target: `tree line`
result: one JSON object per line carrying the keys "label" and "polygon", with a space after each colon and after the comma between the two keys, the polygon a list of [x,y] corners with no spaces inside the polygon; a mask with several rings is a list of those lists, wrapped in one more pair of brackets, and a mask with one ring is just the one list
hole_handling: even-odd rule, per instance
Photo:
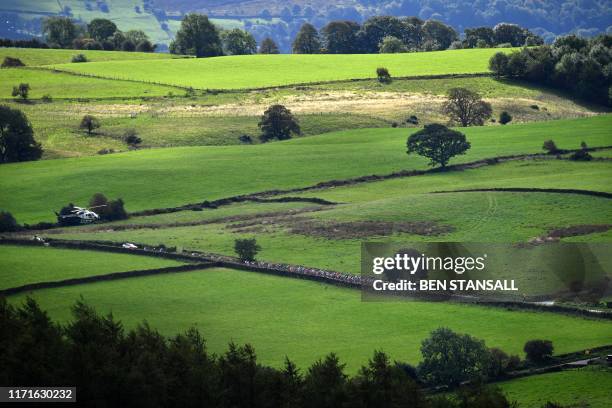
{"label": "tree line", "polygon": [[129,51],[152,52],[156,49],[145,32],[141,30],[129,30],[124,32],[118,29],[115,23],[110,20],[102,18],[95,18],[87,24],[79,24],[69,17],[59,16],[45,18],[42,23],[42,32],[48,47],[55,48],[92,50],[114,50]]}
{"label": "tree line", "polygon": [[585,100],[607,105],[612,105],[612,35],[607,34],[588,39],[572,35],[557,38],[553,44],[530,48],[526,48],[508,55],[499,52],[491,58],[489,65],[494,74],[499,77],[525,80],[531,82],[555,87],[566,91]]}
{"label": "tree line", "polygon": [[[281,369],[259,363],[254,349],[250,344],[240,345],[230,343],[227,351],[218,355],[210,352],[200,332],[194,328],[167,338],[145,322],[128,331],[112,314],[103,316],[80,299],[72,306],[72,320],[65,324],[54,323],[34,299],[28,298],[17,308],[0,297],[0,384],[11,386],[41,385],[48,386],[76,386],[79,405],[102,407],[122,406],[129,407],[310,407],[317,408],[358,407],[469,408],[507,408],[515,406],[495,386],[482,386],[484,379],[500,377],[506,371],[517,367],[519,357],[509,356],[499,349],[488,349],[481,340],[443,328],[435,330],[421,344],[422,362],[416,367],[392,360],[383,351],[375,351],[371,359],[352,376],[346,375],[345,366],[333,352],[301,371],[287,356]],[[459,388],[456,398],[449,394],[428,398],[422,389],[427,386],[442,385],[456,386],[465,381],[471,381],[471,386]],[[529,352],[549,355],[553,346],[540,341],[525,347]]]}

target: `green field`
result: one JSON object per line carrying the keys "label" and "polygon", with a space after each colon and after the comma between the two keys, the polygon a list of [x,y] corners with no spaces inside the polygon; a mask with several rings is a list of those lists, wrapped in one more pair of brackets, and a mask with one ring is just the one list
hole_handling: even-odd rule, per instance
{"label": "green field", "polygon": [[[520,354],[525,340],[543,337],[553,340],[557,354],[607,344],[612,334],[612,325],[608,322],[575,318],[547,313],[513,312],[501,309],[444,303],[410,302],[361,302],[359,291],[305,281],[222,269],[162,276],[155,276],[37,291],[32,294],[53,317],[64,321],[70,317],[70,306],[81,296],[103,313],[110,312],[129,327],[145,320],[164,334],[173,334],[195,325],[207,340],[208,347],[215,352],[223,352],[230,341],[254,344],[260,362],[280,366],[286,354],[303,368],[329,352],[337,352],[350,372],[355,372],[376,349],[382,349],[394,359],[414,364],[420,359],[419,344],[433,329],[443,326],[484,339],[489,347],[499,347],[507,352]],[[25,296],[12,296],[10,301],[21,302]]]}
{"label": "green field", "polygon": [[28,83],[31,88],[29,96],[32,99],[38,99],[45,95],[55,98],[70,98],[74,99],[120,97],[125,98],[142,97],[163,96],[173,93],[182,92],[172,87],[149,84],[136,83],[127,81],[119,81],[85,77],[45,70],[21,68],[19,69],[0,69],[0,99],[12,98],[11,94],[13,87],[22,83]]}
{"label": "green field", "polygon": [[548,401],[560,403],[564,406],[598,408],[608,408],[610,404],[610,389],[612,389],[612,369],[600,367],[589,367],[582,369],[577,369],[526,377],[498,384],[506,394],[509,400],[519,402],[521,408],[540,408]]}
{"label": "green field", "polygon": [[0,60],[2,60],[7,56],[18,58],[27,66],[39,66],[70,63],[73,56],[79,54],[84,54],[90,62],[138,60],[141,64],[144,60],[155,60],[181,58],[184,57],[171,54],[161,53],[149,53],[135,52],[113,51],[91,50],[53,49],[10,48],[0,47]]}
{"label": "green field", "polygon": [[32,283],[55,281],[71,278],[75,278],[135,270],[160,268],[180,265],[182,263],[172,260],[123,254],[108,253],[80,250],[60,249],[44,247],[10,246],[0,245],[0,252],[0,290]]}
{"label": "green field", "polygon": [[[156,207],[179,205],[264,190],[306,186],[320,181],[358,176],[375,173],[382,174],[403,169],[427,168],[424,158],[405,155],[405,141],[410,131],[403,129],[363,129],[253,146],[220,146],[147,150],[96,157],[44,161],[3,165],[0,169],[0,188],[4,193],[0,199],[0,208],[11,211],[20,222],[33,222],[51,219],[52,212],[68,202],[85,203],[93,193],[101,191],[110,197],[122,197],[130,211]],[[473,146],[469,153],[454,160],[455,163],[502,155],[540,152],[543,141],[553,136],[559,148],[576,148],[582,140],[592,146],[610,145],[612,141],[609,127],[612,122],[612,116],[600,116],[594,118],[569,121],[556,121],[500,127],[468,128],[464,130]]]}
{"label": "green field", "polygon": [[[197,89],[242,89],[267,87],[293,84],[375,77],[377,67],[386,66],[394,77],[475,73],[488,73],[488,62],[490,57],[501,49],[471,49],[459,50],[395,54],[335,55],[258,55],[158,61],[120,61],[85,64],[66,64],[54,65],[55,69],[92,75],[109,78],[117,78],[184,86],[190,86]],[[505,53],[513,49],[504,49]]]}

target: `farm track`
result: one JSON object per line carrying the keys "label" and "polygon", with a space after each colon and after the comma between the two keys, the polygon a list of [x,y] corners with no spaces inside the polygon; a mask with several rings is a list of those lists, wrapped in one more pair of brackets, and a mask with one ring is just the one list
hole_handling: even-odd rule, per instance
{"label": "farm track", "polygon": [[[61,281],[39,283],[39,285],[52,285],[19,290],[19,292],[47,287],[58,287],[120,278],[131,276],[125,274],[142,274],[137,276],[144,276],[152,274],[198,270],[201,264],[204,268],[217,267],[275,275],[292,278],[303,279],[355,289],[360,289],[368,283],[361,280],[361,276],[334,271],[289,264],[271,263],[263,261],[244,262],[234,257],[218,254],[208,253],[192,250],[185,250],[180,254],[168,252],[162,248],[158,248],[137,243],[138,249],[123,248],[121,242],[103,241],[88,241],[53,239],[48,239],[44,242],[33,240],[0,237],[0,245],[47,246],[80,250],[89,250],[166,258],[177,260],[190,261],[197,264],[151,270],[134,271]],[[550,312],[576,316],[607,320],[612,320],[612,312],[599,312],[583,309],[554,305],[544,305],[540,303],[546,297],[536,296],[520,301],[492,301],[484,299],[467,298],[450,294],[438,296],[415,296],[414,298],[423,301],[448,301],[503,308],[507,310],[524,310]],[[12,288],[0,292],[0,296],[10,294],[5,292],[20,288]],[[25,286],[33,286],[37,283]]]}

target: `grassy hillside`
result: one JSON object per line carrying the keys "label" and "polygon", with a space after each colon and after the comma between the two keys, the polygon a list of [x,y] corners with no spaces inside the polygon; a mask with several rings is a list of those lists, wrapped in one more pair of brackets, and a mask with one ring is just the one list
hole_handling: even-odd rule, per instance
{"label": "grassy hillside", "polygon": [[39,66],[55,64],[70,64],[73,56],[79,54],[84,54],[90,62],[131,60],[155,60],[181,58],[181,56],[163,53],[151,53],[135,52],[113,51],[89,50],[55,49],[8,48],[0,47],[0,60],[7,56],[18,58],[27,66]]}
{"label": "grassy hillside", "polygon": [[[213,199],[263,190],[305,186],[321,181],[376,173],[382,174],[403,169],[426,168],[426,161],[422,157],[406,156],[405,143],[410,131],[403,129],[364,129],[329,134],[255,146],[224,146],[146,150],[104,156],[10,164],[0,166],[0,208],[11,211],[22,223],[49,220],[53,211],[70,202],[79,203],[86,202],[93,193],[101,191],[110,197],[123,197],[130,211],[154,207],[170,206]],[[543,141],[552,137],[560,148],[576,148],[582,140],[590,146],[612,145],[612,136],[609,131],[612,116],[601,116],[588,119],[569,121],[557,121],[496,127],[469,128],[464,131],[473,145],[469,153],[454,159],[454,163],[511,154],[540,152]]]}
{"label": "grassy hillside", "polygon": [[[529,339],[544,337],[553,341],[557,354],[607,343],[612,333],[609,322],[576,318],[546,313],[517,312],[458,304],[417,302],[361,302],[359,291],[305,281],[246,272],[219,269],[162,276],[155,276],[37,291],[32,294],[52,316],[61,320],[69,319],[69,308],[81,295],[102,313],[110,312],[130,327],[145,320],[165,334],[173,334],[195,325],[202,333],[211,351],[220,352],[226,349],[228,342],[252,343],[261,362],[280,366],[286,355],[303,367],[330,352],[337,352],[351,373],[377,349],[386,351],[393,359],[415,363],[420,359],[419,344],[433,329],[443,326],[484,339],[490,347],[499,347],[510,353],[521,354],[522,345]],[[24,296],[9,297],[14,303],[23,300]]]}
{"label": "grassy hillside", "polygon": [[609,391],[612,387],[612,369],[600,367],[589,367],[587,368],[550,373],[507,381],[498,384],[506,394],[511,401],[518,401],[521,408],[539,408],[549,401],[559,403],[565,406],[583,406],[591,408],[606,408],[610,406],[610,395]]}
{"label": "grassy hillside", "polygon": [[[457,242],[519,242],[547,234],[550,230],[577,225],[609,224],[612,216],[609,200],[603,198],[544,193],[484,192],[428,194],[432,191],[495,187],[577,188],[611,191],[609,181],[612,170],[611,163],[577,163],[553,160],[539,161],[531,160],[457,172],[384,181],[303,193],[302,197],[321,197],[341,204],[334,207],[320,206],[316,212],[294,212],[300,208],[314,208],[311,203],[245,203],[199,212],[188,211],[145,217],[138,217],[112,224],[65,229],[59,237],[75,239],[95,239],[139,242],[153,245],[164,241],[167,245],[233,255],[234,239],[256,237],[262,249],[258,257],[267,261],[299,264],[351,273],[360,273],[360,249],[362,240],[386,240],[396,242],[438,241]],[[516,279],[525,278],[521,285],[521,293],[532,295],[554,292],[560,288],[557,279],[529,281],[529,275],[512,274]],[[438,234],[418,234],[400,230],[399,225],[406,222],[424,222],[436,227],[451,229]],[[399,223],[385,236],[380,236],[359,222]],[[578,241],[609,242],[606,238],[595,234],[576,237]],[[351,228],[349,233],[332,232],[339,223]],[[113,230],[113,226],[130,227],[126,230]]]}
{"label": "grassy hillside", "polygon": [[115,272],[176,266],[180,265],[180,262],[166,259],[130,255],[78,250],[60,249],[45,247],[8,246],[0,245],[0,257],[2,261],[0,265],[0,289],[19,286],[31,283],[44,282],[98,275]]}
{"label": "grassy hillside", "polygon": [[[398,54],[334,55],[259,55],[176,60],[142,61],[121,61],[86,64],[66,64],[54,65],[55,69],[112,78],[118,78],[193,87],[199,89],[237,89],[267,87],[281,85],[362,78],[376,78],[376,67],[384,66],[389,69],[392,76],[415,76],[488,72],[488,62],[490,57],[501,49],[472,49]],[[503,49],[505,53],[512,49]]]}
{"label": "grassy hillside", "polygon": [[126,98],[139,97],[164,96],[172,92],[176,93],[181,91],[172,87],[148,84],[92,78],[46,70],[21,68],[19,69],[0,69],[0,99],[12,98],[11,94],[13,87],[21,83],[28,83],[31,88],[29,96],[32,99],[38,99],[45,95],[49,95],[53,98],[97,98],[120,97]]}

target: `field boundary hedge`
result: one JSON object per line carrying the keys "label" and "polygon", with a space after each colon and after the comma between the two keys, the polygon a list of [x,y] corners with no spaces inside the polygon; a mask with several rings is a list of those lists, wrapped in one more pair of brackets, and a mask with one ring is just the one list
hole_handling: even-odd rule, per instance
{"label": "field boundary hedge", "polygon": [[[274,200],[309,200],[314,203],[321,204],[324,200],[317,198],[283,197],[276,199],[270,199],[269,197],[285,194],[301,193],[309,191],[313,191],[386,180],[400,178],[412,177],[445,172],[446,171],[460,171],[498,164],[510,161],[529,159],[539,159],[562,160],[561,158],[542,153],[525,154],[502,156],[483,159],[471,162],[450,165],[443,169],[437,168],[422,170],[406,170],[385,174],[376,174],[361,176],[353,178],[324,181],[309,186],[280,190],[270,190],[233,196],[211,201],[187,204],[180,206],[143,210],[130,213],[131,216],[144,216],[170,213],[188,210],[211,208],[218,206],[247,201],[264,202]],[[612,146],[603,146],[588,149],[592,151],[612,149]],[[593,191],[591,195],[608,194],[608,193]],[[569,152],[580,151],[581,149],[567,151]]]}
{"label": "field boundary hedge", "polygon": [[191,264],[172,267],[159,268],[110,273],[86,277],[65,279],[57,281],[38,282],[0,290],[0,296],[14,295],[19,293],[42,289],[63,287],[97,282],[115,280],[136,277],[148,276],[160,274],[185,272],[206,269],[217,266],[215,263],[207,262],[205,263]]}
{"label": "field boundary hedge", "polygon": [[[128,78],[124,78],[73,71],[69,69],[61,69],[54,65],[48,66],[33,66],[28,68],[36,69],[85,77],[148,84],[170,87],[185,91],[192,90],[201,91],[209,93],[235,93],[247,91],[259,91],[321,85],[330,84],[335,84],[345,82],[356,82],[374,80],[375,76],[370,77],[342,79],[325,81],[318,81],[277,85],[273,85],[261,87],[241,88],[204,88],[180,85],[162,82],[141,80]],[[441,79],[467,78],[476,77],[491,77],[494,75],[489,72],[483,72],[479,73],[467,73],[447,74],[425,75],[401,76],[392,77],[395,80],[418,80]]]}
{"label": "field boundary hedge", "polygon": [[[356,289],[360,289],[363,283],[360,276],[333,271],[288,264],[272,263],[262,261],[250,262],[242,262],[236,258],[224,255],[207,253],[193,250],[186,250],[181,254],[169,252],[165,249],[143,244],[135,244],[139,247],[135,249],[122,248],[122,243],[109,241],[87,241],[51,239],[41,242],[36,240],[16,239],[0,237],[0,244],[37,246],[46,245],[54,247],[73,249],[82,249],[150,256],[189,260],[198,264],[185,266],[195,270],[205,262],[208,267],[223,267],[231,269],[241,270],[315,281],[328,284]],[[608,320],[612,320],[612,312],[605,311],[599,312],[584,309],[555,305],[548,306],[540,304],[515,301],[490,301],[484,300],[471,300],[463,303],[502,308],[509,310],[526,310],[544,312],[549,312]],[[444,295],[444,300],[461,301],[461,297]],[[441,300],[434,296],[421,296],[422,300]],[[134,271],[143,273],[146,277],[146,271]],[[171,269],[176,267],[160,269],[164,270]]]}
{"label": "field boundary hedge", "polygon": [[612,193],[591,190],[571,189],[545,188],[519,188],[521,187],[513,188],[514,187],[507,188],[501,187],[499,188],[481,188],[471,189],[449,190],[435,191],[430,194],[454,193],[461,192],[523,192],[546,193],[573,194],[599,197],[603,198],[612,199]]}

